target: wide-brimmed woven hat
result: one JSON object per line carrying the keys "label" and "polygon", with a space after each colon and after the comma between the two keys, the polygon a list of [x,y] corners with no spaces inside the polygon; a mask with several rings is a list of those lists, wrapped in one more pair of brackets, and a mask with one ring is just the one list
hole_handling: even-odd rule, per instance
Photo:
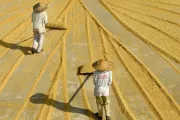
{"label": "wide-brimmed woven hat", "polygon": [[47,9],[48,8],[47,4],[42,3],[38,3],[33,6],[33,10],[37,12],[41,12]]}
{"label": "wide-brimmed woven hat", "polygon": [[92,64],[93,68],[100,71],[105,71],[112,70],[114,66],[112,62],[102,59],[101,59],[97,61]]}

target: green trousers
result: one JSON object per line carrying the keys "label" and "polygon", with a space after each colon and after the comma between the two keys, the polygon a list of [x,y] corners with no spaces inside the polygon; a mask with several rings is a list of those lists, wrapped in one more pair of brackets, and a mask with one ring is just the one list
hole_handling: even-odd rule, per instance
{"label": "green trousers", "polygon": [[110,116],[110,103],[109,96],[103,96],[97,97],[96,95],[96,101],[98,112],[99,117],[102,117],[103,113],[103,107],[105,111],[105,113],[106,116]]}

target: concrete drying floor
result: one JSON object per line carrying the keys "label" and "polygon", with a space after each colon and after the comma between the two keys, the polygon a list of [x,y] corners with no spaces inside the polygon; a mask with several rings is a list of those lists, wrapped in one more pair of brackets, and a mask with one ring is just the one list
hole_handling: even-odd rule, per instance
{"label": "concrete drying floor", "polygon": [[[76,75],[78,67],[89,62],[93,62],[99,59],[108,59],[116,65],[113,71],[113,82],[110,95],[111,103],[111,115],[113,120],[124,120],[128,119],[133,120],[180,120],[180,62],[180,5],[179,0],[151,0],[147,1],[141,0],[49,0],[40,0],[49,4],[47,12],[50,21],[54,20],[65,23],[69,26],[69,30],[63,30],[59,31],[55,30],[48,31],[45,35],[44,48],[44,52],[40,54],[31,54],[31,48],[33,40],[32,35],[31,15],[32,7],[37,1],[35,0],[0,0],[0,24],[1,30],[0,35],[1,39],[0,44],[0,120],[82,120],[95,119],[93,113],[97,112],[93,90],[92,77],[82,76]],[[78,91],[76,90],[83,84],[83,87]],[[88,79],[84,85],[82,82]]]}

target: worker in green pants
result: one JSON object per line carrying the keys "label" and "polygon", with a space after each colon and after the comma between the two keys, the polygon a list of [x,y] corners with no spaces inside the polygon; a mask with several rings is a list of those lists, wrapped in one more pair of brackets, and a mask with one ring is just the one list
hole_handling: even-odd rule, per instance
{"label": "worker in green pants", "polygon": [[103,113],[103,109],[105,109],[106,120],[111,120],[110,115],[110,105],[109,92],[109,88],[112,83],[112,73],[111,69],[113,68],[112,62],[111,64],[109,61],[101,59],[102,60],[99,60],[93,63],[92,65],[96,70],[93,74],[93,82],[95,87],[94,90],[94,94],[96,98],[96,102],[98,111],[98,113],[96,113],[96,117],[97,117],[101,120],[102,120]]}

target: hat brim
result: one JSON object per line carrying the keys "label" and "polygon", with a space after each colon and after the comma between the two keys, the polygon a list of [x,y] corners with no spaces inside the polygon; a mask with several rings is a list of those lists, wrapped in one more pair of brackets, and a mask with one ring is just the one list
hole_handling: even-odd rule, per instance
{"label": "hat brim", "polygon": [[40,12],[44,11],[48,8],[47,4],[40,4],[40,5],[39,7],[37,3],[36,5],[34,5],[33,9],[35,10],[33,11]]}
{"label": "hat brim", "polygon": [[114,67],[113,63],[109,61],[105,61],[109,63],[105,65],[107,66],[103,66],[102,68],[102,65],[97,63],[100,61],[97,61],[93,63],[92,66],[94,69],[101,71],[108,71],[113,69]]}
{"label": "hat brim", "polygon": [[36,11],[41,12],[46,10],[48,8],[46,7],[38,7],[36,10]]}

